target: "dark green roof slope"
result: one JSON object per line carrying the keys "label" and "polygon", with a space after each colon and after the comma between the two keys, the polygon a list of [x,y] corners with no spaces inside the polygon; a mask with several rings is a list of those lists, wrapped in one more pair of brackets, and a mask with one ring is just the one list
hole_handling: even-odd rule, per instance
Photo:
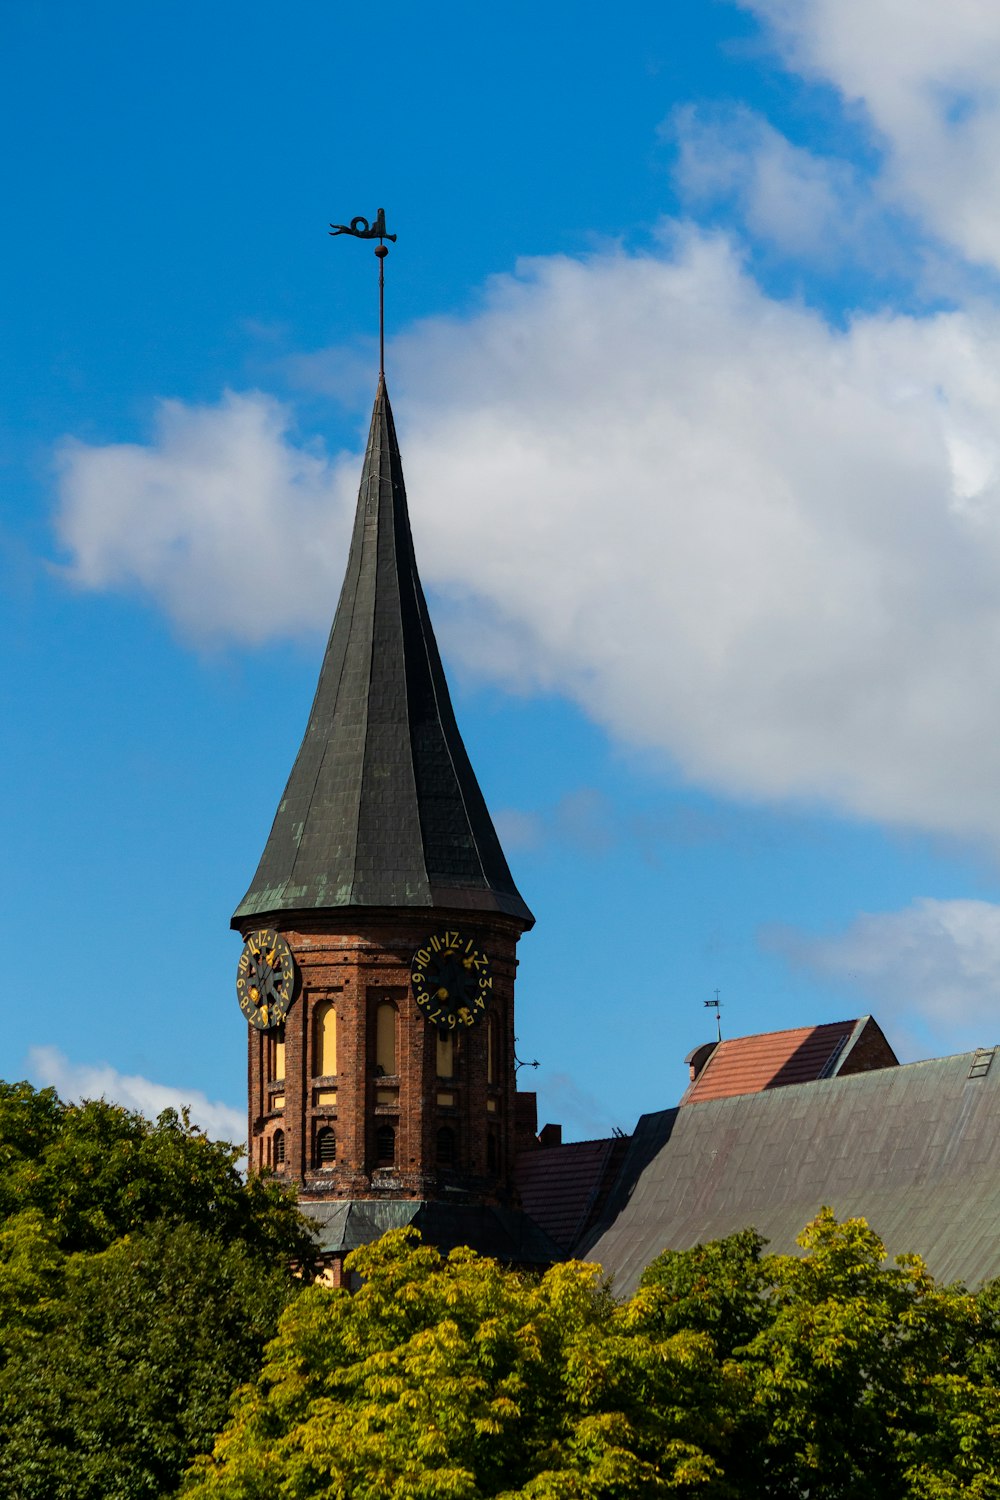
{"label": "dark green roof slope", "polygon": [[767,1237],[774,1251],[795,1251],[795,1235],[827,1204],[841,1217],[864,1216],[886,1243],[889,1255],[917,1251],[937,1278],[975,1285],[1000,1274],[1000,1061],[987,1054],[967,1054],[701,1103],[641,1117],[601,1224],[573,1251],[614,1273],[617,1292],[631,1294],[645,1266],[664,1248],[684,1249],[751,1225]]}
{"label": "dark green roof slope", "polygon": [[528,928],[534,920],[515,886],[459,732],[416,567],[400,456],[385,382],[380,377],[365,458],[347,570],[305,734],[251,887],[232,918],[234,928],[270,914],[338,908],[438,907],[507,913]]}
{"label": "dark green roof slope", "polygon": [[460,1246],[468,1246],[479,1253],[507,1262],[544,1268],[566,1257],[558,1245],[524,1212],[485,1205],[460,1205],[417,1200],[341,1200],[318,1202],[300,1201],[299,1208],[313,1223],[319,1249],[326,1254],[344,1254],[376,1239],[389,1230],[411,1226],[418,1230],[425,1241],[445,1254]]}

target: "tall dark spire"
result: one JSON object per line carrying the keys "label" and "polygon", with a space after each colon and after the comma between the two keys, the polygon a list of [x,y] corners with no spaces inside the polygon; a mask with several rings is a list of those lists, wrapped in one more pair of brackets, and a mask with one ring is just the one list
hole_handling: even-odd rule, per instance
{"label": "tall dark spire", "polygon": [[456,723],[415,562],[399,451],[385,381],[380,376],[366,452],[347,570],[306,731],[253,882],[231,921],[235,928],[269,915],[346,908],[436,907],[506,913],[529,927],[534,919],[516,889]]}

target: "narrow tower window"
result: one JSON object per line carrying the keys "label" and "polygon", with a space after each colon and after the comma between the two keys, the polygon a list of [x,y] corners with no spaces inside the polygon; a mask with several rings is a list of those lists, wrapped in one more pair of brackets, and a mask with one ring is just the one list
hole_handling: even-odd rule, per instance
{"label": "narrow tower window", "polygon": [[498,1167],[498,1149],[496,1132],[492,1129],[488,1132],[487,1139],[487,1169],[492,1174],[496,1174]]}
{"label": "narrow tower window", "polygon": [[324,1126],[317,1132],[315,1150],[315,1165],[322,1170],[330,1170],[336,1165],[336,1139],[334,1130],[328,1126]]}
{"label": "narrow tower window", "polygon": [[337,1014],[332,1002],[326,1001],[318,1005],[314,1013],[314,1070],[316,1075],[323,1077],[337,1075]]}
{"label": "narrow tower window", "polygon": [[455,1131],[449,1126],[443,1126],[437,1131],[436,1146],[437,1163],[442,1166],[452,1166],[455,1161]]}
{"label": "narrow tower window", "polygon": [[376,1157],[378,1166],[391,1166],[395,1164],[396,1154],[396,1133],[394,1127],[388,1123],[379,1127],[376,1132]]}
{"label": "narrow tower window", "polygon": [[454,1037],[450,1032],[442,1036],[439,1032],[436,1041],[436,1071],[439,1078],[452,1078],[454,1074]]}
{"label": "narrow tower window", "polygon": [[397,1011],[392,1003],[385,1001],[378,1005],[376,1013],[376,1072],[381,1076],[393,1077],[397,1073],[396,1050],[396,1023]]}
{"label": "narrow tower window", "polygon": [[277,1028],[274,1039],[273,1066],[273,1077],[275,1081],[283,1081],[285,1077],[285,1035],[284,1026]]}
{"label": "narrow tower window", "polygon": [[283,1167],[285,1162],[285,1132],[280,1128],[275,1131],[272,1139],[273,1165],[277,1168]]}
{"label": "narrow tower window", "polygon": [[496,1017],[491,1014],[487,1017],[486,1033],[487,1049],[487,1084],[492,1085],[497,1084],[497,1052]]}

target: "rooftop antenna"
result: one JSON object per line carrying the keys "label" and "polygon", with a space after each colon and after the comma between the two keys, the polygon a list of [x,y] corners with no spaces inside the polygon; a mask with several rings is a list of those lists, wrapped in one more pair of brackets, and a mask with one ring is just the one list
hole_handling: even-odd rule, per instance
{"label": "rooftop antenna", "polygon": [[721,1026],[721,1007],[720,990],[717,988],[714,992],[714,999],[703,1002],[705,1007],[714,1010],[716,1015],[718,1038],[719,1043],[722,1039]]}
{"label": "rooftop antenna", "polygon": [[386,240],[396,243],[397,236],[386,231],[385,210],[379,207],[374,221],[370,222],[365,217],[356,217],[351,220],[349,225],[330,224],[329,233],[333,236],[346,234],[363,239],[378,239],[379,243],[374,252],[379,262],[379,377],[384,380],[384,261],[389,252]]}

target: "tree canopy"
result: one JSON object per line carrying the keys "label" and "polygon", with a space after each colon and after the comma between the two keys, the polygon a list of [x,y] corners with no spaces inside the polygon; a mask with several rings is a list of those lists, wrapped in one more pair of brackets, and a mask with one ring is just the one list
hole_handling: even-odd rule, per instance
{"label": "tree canopy", "polygon": [[318,1287],[305,1291],[287,1311],[258,1381],[238,1396],[233,1420],[185,1492],[202,1500],[260,1500],[274,1496],[353,1496],[358,1500],[434,1496],[438,1500],[469,1500],[481,1496],[637,1495],[712,1483],[719,1469],[712,1453],[726,1448],[736,1398],[705,1334],[683,1330],[660,1339],[639,1334],[633,1304],[618,1305],[602,1283],[598,1267],[581,1263],[556,1265],[540,1278],[513,1273],[464,1249],[443,1258],[408,1230],[398,1230],[349,1257],[363,1284],[355,1294]]}
{"label": "tree canopy", "polygon": [[25,1210],[38,1209],[64,1252],[103,1250],[115,1239],[162,1219],[194,1225],[211,1235],[239,1242],[263,1260],[312,1254],[312,1243],[291,1193],[272,1178],[240,1173],[241,1147],[211,1139],[174,1111],[164,1111],[155,1123],[139,1114],[101,1100],[76,1105],[62,1102],[53,1089],[36,1090],[26,1083],[0,1083],[0,1223]]}
{"label": "tree canopy", "polygon": [[975,1296],[936,1284],[916,1256],[885,1267],[883,1243],[860,1219],[839,1224],[827,1210],[801,1236],[802,1256],[768,1256],[753,1230],[684,1253],[666,1253],[650,1266],[635,1297],[619,1303],[594,1266],[567,1262],[534,1279],[459,1250],[445,1260],[404,1229],[354,1253],[347,1264],[363,1279],[357,1294],[311,1287],[287,1309],[258,1379],[239,1394],[212,1456],[197,1460],[184,1492],[190,1500],[342,1500],[612,1500],[655,1495],[893,1500],[999,1496],[996,1290]]}
{"label": "tree canopy", "polygon": [[50,1090],[36,1091],[26,1084],[0,1084],[0,1493],[24,1500],[148,1500],[172,1493],[193,1455],[208,1448],[226,1416],[232,1389],[257,1373],[265,1343],[275,1331],[279,1314],[299,1287],[291,1266],[312,1261],[313,1243],[291,1197],[273,1181],[241,1177],[238,1148],[208,1139],[184,1119],[169,1111],[156,1122],[104,1102],[66,1105]]}

